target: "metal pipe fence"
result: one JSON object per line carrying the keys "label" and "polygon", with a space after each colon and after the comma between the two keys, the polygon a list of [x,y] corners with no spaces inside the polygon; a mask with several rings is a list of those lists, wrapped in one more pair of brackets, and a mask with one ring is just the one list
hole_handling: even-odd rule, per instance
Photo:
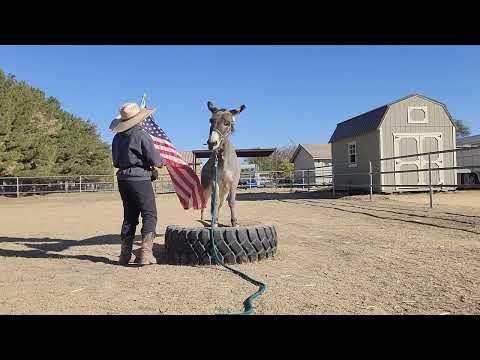
{"label": "metal pipe fence", "polygon": [[[116,176],[110,175],[78,175],[74,176],[48,176],[26,177],[0,177],[0,195],[14,196],[18,197],[26,195],[39,195],[57,193],[71,193],[106,192],[117,191],[118,187]],[[170,193],[175,191],[172,183],[168,175],[162,175],[152,184],[154,188],[155,193]]]}
{"label": "metal pipe fence", "polygon": [[[462,157],[469,159],[467,165],[458,166],[456,159],[456,153],[463,153],[480,149],[480,145],[469,147],[375,159],[368,159],[358,163],[351,171],[337,171],[333,165],[321,166],[314,169],[297,170],[289,172],[275,171],[258,171],[241,174],[239,185],[240,189],[269,188],[287,188],[291,191],[298,189],[305,191],[321,189],[331,189],[334,198],[340,191],[352,192],[356,190],[368,191],[370,201],[373,201],[373,192],[383,192],[382,188],[393,188],[392,192],[409,191],[428,191],[430,207],[433,207],[433,195],[435,190],[458,189],[457,171],[470,172],[480,169],[480,157],[475,161],[475,154]],[[100,192],[117,191],[117,181],[115,175],[79,175],[75,176],[10,177],[0,177],[0,195],[21,196],[31,194]],[[403,170],[392,165],[393,170],[384,170],[382,164],[387,161],[394,161],[416,158],[419,162],[422,157],[426,157],[424,167],[418,166],[414,169]],[[159,179],[152,183],[155,194],[174,193],[175,191],[169,175],[160,175]],[[435,162],[439,154],[453,153],[453,166],[439,166]],[[438,180],[440,171],[453,171],[455,180],[451,183],[433,181],[434,177]],[[403,182],[399,184],[397,175],[416,173],[418,181],[414,183]],[[358,183],[342,183],[338,177],[350,178],[364,176],[365,181]],[[383,175],[393,175],[393,184],[381,180]],[[480,184],[476,184],[470,188],[480,188]],[[425,173],[424,177],[419,175]]]}
{"label": "metal pipe fence", "polygon": [[[440,190],[445,190],[456,189],[460,187],[464,187],[462,183],[458,181],[457,170],[461,170],[465,173],[473,172],[477,169],[480,169],[480,155],[476,164],[474,160],[475,154],[466,157],[473,160],[467,165],[457,166],[457,153],[472,151],[480,149],[480,146],[471,146],[445,150],[410,154],[373,160],[368,160],[368,171],[337,172],[333,168],[332,171],[337,179],[333,178],[333,196],[339,187],[350,189],[354,188],[361,189],[369,188],[371,202],[374,187],[381,188],[394,188],[393,192],[408,191],[415,191],[428,188],[429,200],[429,207],[433,208],[433,193],[435,189]],[[363,175],[368,177],[368,182],[357,184],[339,184],[337,180],[339,176],[350,177],[350,179]],[[417,184],[411,183],[397,182],[396,174],[408,174],[413,173],[417,174]],[[415,169],[401,170],[396,169],[397,161],[401,159],[409,159],[411,164],[414,164]],[[453,153],[452,161],[454,166],[438,166],[438,163],[444,163],[443,158],[439,161],[440,155]],[[453,183],[439,181],[441,171],[453,171]],[[394,160],[393,167],[394,170],[382,171],[382,162]],[[393,174],[393,184],[383,182],[382,175]],[[380,183],[374,184],[373,175],[379,175],[382,180]],[[372,162],[375,162],[381,171],[377,171],[372,170]],[[422,173],[427,173],[427,179],[425,182],[420,175]],[[480,188],[480,183],[473,185],[469,185],[469,188]],[[434,173],[437,177],[437,183],[434,183],[433,178]],[[426,162],[425,167],[417,166],[423,162]],[[436,161],[432,158],[437,154]],[[426,156],[426,160],[421,159]]]}

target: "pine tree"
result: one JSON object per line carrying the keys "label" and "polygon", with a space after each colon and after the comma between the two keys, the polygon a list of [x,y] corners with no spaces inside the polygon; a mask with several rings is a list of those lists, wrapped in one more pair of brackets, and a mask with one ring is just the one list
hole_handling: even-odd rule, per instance
{"label": "pine tree", "polygon": [[44,93],[39,89],[34,88],[22,81],[17,81],[14,75],[6,75],[0,69],[0,176],[37,176],[60,175],[101,174],[112,174],[112,167],[110,146],[102,142],[95,125],[61,109],[59,101],[53,97],[46,98]]}

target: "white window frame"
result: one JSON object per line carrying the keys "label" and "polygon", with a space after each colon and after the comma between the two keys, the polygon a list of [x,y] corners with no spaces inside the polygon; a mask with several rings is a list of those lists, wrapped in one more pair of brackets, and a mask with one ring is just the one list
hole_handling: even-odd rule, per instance
{"label": "white window frame", "polygon": [[[356,141],[352,141],[354,142],[349,142],[347,145],[347,156],[349,167],[357,167],[358,162],[358,158],[357,143]],[[354,145],[355,153],[355,162],[351,162],[350,157],[350,146],[353,145]]]}
{"label": "white window frame", "polygon": [[[407,119],[407,123],[412,124],[424,124],[428,123],[428,110],[427,106],[409,106],[408,108]],[[424,111],[425,115],[425,116],[424,120],[420,121],[414,121],[411,117],[411,112],[414,110],[420,110]]]}

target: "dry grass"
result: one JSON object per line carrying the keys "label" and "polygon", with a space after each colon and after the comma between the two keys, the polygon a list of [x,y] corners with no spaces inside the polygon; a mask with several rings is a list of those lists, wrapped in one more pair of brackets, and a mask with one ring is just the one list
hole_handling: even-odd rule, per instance
{"label": "dry grass", "polygon": [[[258,314],[410,314],[414,313],[431,314],[451,313],[480,314],[480,191],[470,191],[451,194],[435,194],[435,209],[428,209],[428,195],[376,196],[373,203],[364,196],[331,199],[321,193],[297,194],[282,193],[268,194],[243,192],[239,195],[238,210],[241,224],[268,223],[276,225],[279,236],[279,252],[274,260],[242,265],[238,268],[266,282],[269,290],[255,303]],[[241,311],[242,300],[256,289],[238,277],[218,267],[189,267],[160,264],[142,268],[117,266],[115,262],[119,251],[117,234],[121,224],[122,208],[118,194],[74,194],[15,199],[0,198],[1,225],[0,254],[0,314],[209,314]],[[162,234],[167,224],[199,225],[199,212],[182,210],[174,194],[157,197],[159,216],[158,232]],[[155,249],[159,262],[163,262],[163,237],[158,237]],[[220,215],[220,222],[229,223],[228,211],[224,208]]]}

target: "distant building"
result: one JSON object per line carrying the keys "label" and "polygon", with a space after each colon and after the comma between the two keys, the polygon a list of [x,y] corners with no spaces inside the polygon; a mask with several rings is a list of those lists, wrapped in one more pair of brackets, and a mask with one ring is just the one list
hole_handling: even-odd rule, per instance
{"label": "distant building", "polygon": [[[480,149],[474,149],[467,151],[457,151],[457,167],[476,166],[480,166]],[[465,169],[457,170],[457,176],[458,184],[467,185],[476,185],[480,184],[480,168],[474,169]],[[469,148],[473,146],[476,147],[480,146],[480,135],[475,135],[462,138],[456,140],[457,148]]]}
{"label": "distant building", "polygon": [[330,144],[299,144],[289,161],[294,164],[294,180],[296,184],[302,183],[313,185],[330,184],[332,180],[331,175],[331,161],[332,157]]}
{"label": "distant building", "polygon": [[[414,156],[397,159],[382,160],[406,155],[455,149],[456,145],[456,137],[455,126],[445,104],[422,95],[414,94],[400,99],[339,123],[331,137],[333,167],[335,188],[341,190],[360,189],[369,190],[369,161],[371,161],[373,172],[393,172],[388,174],[373,174],[373,189],[378,192],[410,191],[415,190],[422,191],[428,190],[428,171],[415,171],[428,168],[428,156]],[[431,154],[432,180],[433,185],[449,185],[451,189],[455,188],[457,180],[455,170],[434,171],[437,167],[455,167],[455,154],[451,153]],[[397,171],[413,171],[409,172],[393,173]]]}

